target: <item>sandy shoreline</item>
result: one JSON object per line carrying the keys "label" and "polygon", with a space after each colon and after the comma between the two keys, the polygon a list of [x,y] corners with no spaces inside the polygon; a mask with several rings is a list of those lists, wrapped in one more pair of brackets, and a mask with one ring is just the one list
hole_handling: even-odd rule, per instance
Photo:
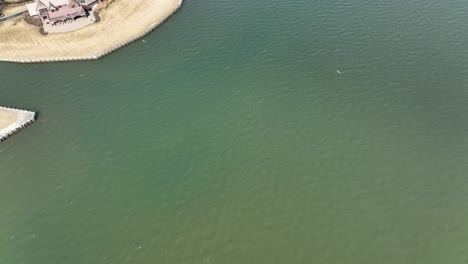
{"label": "sandy shoreline", "polygon": [[24,110],[14,109],[10,108],[0,107],[0,142],[10,136],[14,133],[31,123],[34,122],[36,114],[33,112]]}
{"label": "sandy shoreline", "polygon": [[5,129],[16,122],[18,114],[17,112],[9,111],[8,111],[4,109],[0,109],[0,133]]}
{"label": "sandy shoreline", "polygon": [[101,21],[97,23],[73,32],[42,36],[37,27],[25,23],[21,17],[0,24],[0,61],[31,63],[29,62],[43,62],[77,60],[96,59],[143,36],[163,22],[181,6],[183,0],[116,0],[109,7],[100,13]]}
{"label": "sandy shoreline", "polygon": [[7,9],[3,10],[3,14],[6,16],[22,11],[27,11],[27,9],[25,5],[21,5],[19,6],[12,7],[6,8]]}

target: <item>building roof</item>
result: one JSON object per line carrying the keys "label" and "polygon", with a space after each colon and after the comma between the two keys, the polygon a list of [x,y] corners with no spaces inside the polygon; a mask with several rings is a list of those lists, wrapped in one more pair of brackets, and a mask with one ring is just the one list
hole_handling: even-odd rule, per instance
{"label": "building roof", "polygon": [[65,6],[53,12],[49,12],[48,15],[49,19],[52,21],[65,19],[69,17],[73,17],[86,14],[82,6],[72,7]]}
{"label": "building roof", "polygon": [[45,9],[49,8],[45,5],[45,4],[39,1],[37,7],[38,10],[46,8]]}
{"label": "building roof", "polygon": [[26,4],[26,6],[30,16],[34,16],[38,15],[37,9],[38,3],[36,2],[32,2],[34,3]]}
{"label": "building roof", "polygon": [[38,0],[42,3],[48,8],[52,5],[56,7],[62,6],[64,5],[68,5],[69,1],[70,0]]}
{"label": "building roof", "polygon": [[[48,12],[49,19],[54,20],[59,20],[65,18],[74,16],[83,15],[85,12],[82,6],[78,2],[77,0],[37,0],[33,3],[26,5],[29,13],[32,16],[39,15],[39,10],[46,8]],[[96,0],[80,0],[81,3],[87,5],[87,4],[96,2]],[[51,10],[51,6],[59,7],[58,10],[54,11],[55,9]]]}
{"label": "building roof", "polygon": [[47,7],[48,9],[50,7],[50,3],[49,0],[39,0],[40,4],[41,4]]}
{"label": "building roof", "polygon": [[60,6],[67,5],[69,4],[69,0],[47,0],[50,1],[51,4],[57,7]]}

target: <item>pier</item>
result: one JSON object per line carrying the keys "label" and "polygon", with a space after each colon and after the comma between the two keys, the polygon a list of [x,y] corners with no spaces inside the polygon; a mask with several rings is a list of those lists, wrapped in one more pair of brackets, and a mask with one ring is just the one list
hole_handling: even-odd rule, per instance
{"label": "pier", "polygon": [[0,107],[0,143],[6,139],[14,134],[23,128],[32,123],[36,120],[36,113],[31,111],[5,107]]}

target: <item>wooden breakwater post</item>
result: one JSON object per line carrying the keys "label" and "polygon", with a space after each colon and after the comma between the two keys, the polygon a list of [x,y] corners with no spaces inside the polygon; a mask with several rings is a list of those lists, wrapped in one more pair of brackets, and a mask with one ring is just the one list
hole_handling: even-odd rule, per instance
{"label": "wooden breakwater post", "polygon": [[6,139],[25,127],[32,123],[36,120],[37,115],[35,112],[13,108],[5,107],[0,107],[0,143]]}

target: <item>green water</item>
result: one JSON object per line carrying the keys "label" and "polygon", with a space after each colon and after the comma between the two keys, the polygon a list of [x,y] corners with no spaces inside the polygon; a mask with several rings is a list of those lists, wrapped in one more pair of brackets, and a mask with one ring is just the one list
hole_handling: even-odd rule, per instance
{"label": "green water", "polygon": [[39,65],[0,64],[0,104],[39,111],[39,121],[0,145],[0,264],[202,263],[245,264],[277,263],[362,264],[468,263],[468,5],[465,0],[443,1],[272,0],[186,0],[182,9],[165,24],[147,37],[98,61]]}

